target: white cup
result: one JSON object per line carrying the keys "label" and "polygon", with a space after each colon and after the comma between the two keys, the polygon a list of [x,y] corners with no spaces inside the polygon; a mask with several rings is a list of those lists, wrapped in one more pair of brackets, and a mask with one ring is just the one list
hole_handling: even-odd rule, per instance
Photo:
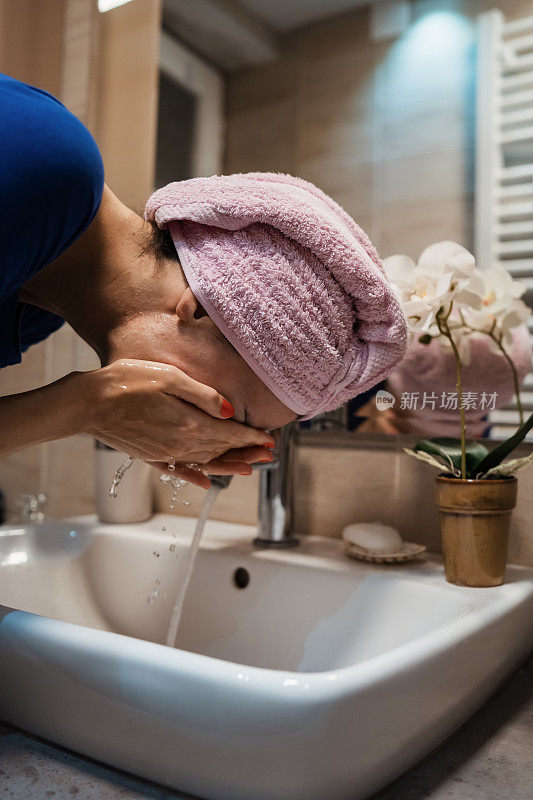
{"label": "white cup", "polygon": [[143,461],[138,459],[134,461],[123,477],[117,489],[117,497],[110,496],[110,491],[116,471],[124,462],[128,458],[128,454],[115,450],[96,440],[95,467],[95,491],[96,511],[100,521],[108,523],[126,523],[141,522],[150,518],[153,513],[153,468]]}

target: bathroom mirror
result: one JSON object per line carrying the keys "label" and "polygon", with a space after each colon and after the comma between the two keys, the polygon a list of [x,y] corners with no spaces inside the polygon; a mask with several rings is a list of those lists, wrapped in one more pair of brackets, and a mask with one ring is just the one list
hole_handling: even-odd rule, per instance
{"label": "bathroom mirror", "polygon": [[[372,2],[365,0],[314,0],[308,3],[243,0],[237,5],[211,0],[202,3],[162,0],[159,16],[145,3],[129,2],[100,15],[101,41],[108,49],[113,69],[101,74],[104,127],[101,136],[110,178],[121,198],[136,204],[154,188],[173,180],[204,175],[258,171],[289,173],[313,182],[336,200],[367,233],[382,259],[400,253],[414,260],[430,245],[447,239],[473,252],[481,270],[500,265],[525,284],[524,302],[533,305],[533,145],[531,109],[533,73],[527,3],[504,0],[483,4],[471,2]],[[458,411],[454,408],[455,376],[450,354],[440,360],[422,348],[407,371],[381,382],[340,409],[299,424],[304,430],[383,436],[401,434],[458,436]],[[466,380],[470,406],[477,404],[475,423],[469,435],[509,436],[519,419],[511,370],[490,351],[476,355],[477,376]],[[132,70],[138,73],[136,105],[124,108],[121,86]],[[526,375],[521,392],[524,412],[533,409],[533,375]],[[131,151],[113,147],[127,122]],[[136,29],[144,48],[133,51],[124,32]],[[132,158],[145,149],[148,157],[132,172]]]}
{"label": "bathroom mirror", "polygon": [[[232,65],[226,79],[226,170],[236,172],[254,169],[290,172],[312,181],[337,200],[367,232],[382,258],[401,253],[415,260],[430,244],[451,239],[474,253],[481,270],[500,265],[508,269],[513,279],[524,282],[524,301],[531,307],[533,294],[533,145],[531,107],[532,72],[525,4],[500,1],[489,12],[470,2],[448,3],[329,3],[336,8],[320,16],[318,3],[307,4],[306,19],[297,17],[302,4],[248,2],[242,4],[259,16],[263,29],[272,35],[256,63]],[[418,366],[394,381],[386,380],[338,410],[300,425],[310,430],[381,434],[459,435],[459,414],[450,395],[455,392],[455,366],[450,352],[438,364],[422,353]],[[471,436],[508,437],[519,421],[512,372],[503,356],[498,360],[487,345],[486,352],[476,353],[477,367],[467,374],[470,410],[477,404]],[[526,375],[521,394],[525,414],[533,408],[533,376]]]}
{"label": "bathroom mirror", "polygon": [[[450,239],[474,253],[481,270],[500,264],[525,285],[524,301],[530,306],[533,294],[533,213],[531,208],[533,177],[533,146],[530,105],[533,71],[522,26],[528,24],[523,4],[502,0],[488,11],[466,0],[458,3],[374,3],[351,0],[305,3],[264,3],[257,0],[242,0],[238,23],[218,2],[207,3],[212,13],[194,4],[163,0],[161,68],[192,97],[201,83],[204,99],[184,113],[182,129],[188,125],[194,154],[205,140],[198,123],[198,110],[204,106],[224,109],[207,127],[217,139],[223,172],[269,171],[290,173],[312,181],[342,205],[370,237],[382,259],[402,253],[415,261],[430,244]],[[339,409],[299,424],[303,430],[351,435],[459,435],[454,363],[451,353],[425,352],[415,339],[420,354],[410,356],[410,364]],[[479,364],[465,372],[470,418],[469,436],[508,437],[519,420],[512,373],[503,357],[498,360],[488,346],[475,354]],[[533,376],[526,375],[521,392],[523,411],[533,408]],[[225,99],[221,105],[209,93],[217,78]],[[190,163],[190,174],[211,174],[204,165]],[[499,123],[496,109],[505,109]]]}

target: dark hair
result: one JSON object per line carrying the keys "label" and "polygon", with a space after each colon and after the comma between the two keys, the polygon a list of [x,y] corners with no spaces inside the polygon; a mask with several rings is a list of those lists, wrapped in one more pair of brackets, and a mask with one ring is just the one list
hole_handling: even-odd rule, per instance
{"label": "dark hair", "polygon": [[172,237],[167,229],[161,230],[154,221],[149,221],[150,227],[147,231],[147,235],[142,243],[142,254],[155,256],[157,261],[170,260],[174,260],[179,262],[179,260]]}

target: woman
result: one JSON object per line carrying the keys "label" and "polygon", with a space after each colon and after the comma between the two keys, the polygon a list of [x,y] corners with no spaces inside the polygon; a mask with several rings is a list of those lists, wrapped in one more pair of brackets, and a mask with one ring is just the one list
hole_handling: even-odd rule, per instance
{"label": "woman", "polygon": [[0,400],[1,455],[34,444],[86,431],[114,447],[164,467],[174,459],[183,477],[207,488],[209,479],[181,465],[193,461],[202,463],[206,472],[250,474],[250,463],[271,458],[272,437],[263,431],[335,406],[381,379],[404,356],[406,337],[405,319],[370,242],[350,218],[316,187],[288,176],[225,176],[174,183],[150,197],[144,219],[123,205],[104,184],[103,166],[96,145],[87,130],[56,100],[48,94],[4,76],[0,78],[0,123],[3,260],[0,270],[0,366],[19,362],[24,349],[48,336],[66,320],[97,353],[103,368],[86,373],[73,373],[46,387]]}

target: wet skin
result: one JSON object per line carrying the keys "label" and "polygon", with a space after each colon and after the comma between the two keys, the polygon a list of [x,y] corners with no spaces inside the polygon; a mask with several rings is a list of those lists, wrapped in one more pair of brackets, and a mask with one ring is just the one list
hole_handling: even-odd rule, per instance
{"label": "wet skin", "polygon": [[222,334],[206,314],[200,318],[179,316],[175,312],[151,318],[148,326],[145,320],[134,319],[122,329],[120,339],[113,347],[110,359],[131,358],[167,363],[177,367],[196,380],[214,388],[230,401],[235,410],[233,419],[261,429],[276,429],[295,419],[297,415],[279,400],[266,386]]}
{"label": "wet skin", "polygon": [[[124,357],[140,359],[144,361],[154,360],[175,366],[197,381],[212,387],[229,400],[235,410],[232,419],[259,429],[268,430],[276,429],[296,419],[296,414],[279,400],[258,377],[205,313],[189,288],[174,312],[152,316],[148,325],[146,319],[134,319],[122,328],[120,337],[114,343],[110,357],[112,361]],[[233,450],[209,463],[209,473],[251,475],[251,463],[271,460],[272,456],[261,447],[248,447]],[[167,464],[159,463],[159,468],[167,472]],[[191,474],[181,471],[182,476],[191,480]],[[208,483],[200,484],[207,488]]]}
{"label": "wet skin", "polygon": [[[186,281],[177,258],[162,259],[143,248],[152,226],[124,205],[105,187],[100,210],[86,232],[60,257],[31,278],[21,289],[19,299],[61,315],[98,354],[104,368],[80,375],[72,373],[55,386],[40,390],[56,417],[36,432],[24,431],[21,422],[28,417],[28,403],[39,404],[40,398],[8,398],[4,404],[5,425],[13,424],[13,439],[5,446],[6,453],[39,441],[46,441],[86,431],[135,456],[165,463],[181,453],[184,461],[199,460],[211,472],[249,474],[251,462],[271,458],[265,447],[271,439],[263,430],[281,427],[297,416],[272,394],[199,306]],[[155,362],[171,365],[170,386],[150,378]],[[226,397],[235,408],[233,419],[225,421],[220,407]],[[150,418],[151,409],[166,407],[166,418],[160,424]],[[217,397],[206,398],[207,386],[217,391]],[[200,452],[201,458],[185,458],[185,454]],[[64,412],[74,409],[67,420]]]}

